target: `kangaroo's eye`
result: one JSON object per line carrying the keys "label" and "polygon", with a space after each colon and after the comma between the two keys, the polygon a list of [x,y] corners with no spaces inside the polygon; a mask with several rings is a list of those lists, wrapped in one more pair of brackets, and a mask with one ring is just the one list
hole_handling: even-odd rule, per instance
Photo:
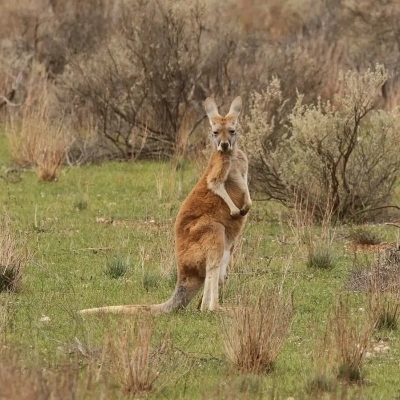
{"label": "kangaroo's eye", "polygon": [[230,129],[229,131],[231,135],[237,134],[236,133],[236,131],[234,129]]}
{"label": "kangaroo's eye", "polygon": [[213,131],[213,135],[216,136],[218,135],[218,131]]}

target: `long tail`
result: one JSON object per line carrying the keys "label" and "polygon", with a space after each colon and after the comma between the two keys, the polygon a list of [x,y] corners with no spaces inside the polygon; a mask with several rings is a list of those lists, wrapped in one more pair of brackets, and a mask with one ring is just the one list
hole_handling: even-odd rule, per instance
{"label": "long tail", "polygon": [[194,286],[192,281],[190,287],[179,285],[176,286],[175,290],[170,299],[163,303],[152,305],[130,305],[108,306],[80,310],[78,314],[99,314],[104,313],[127,314],[135,314],[141,312],[148,312],[154,314],[165,314],[185,308],[190,302],[199,290],[202,285],[202,282],[198,282]]}

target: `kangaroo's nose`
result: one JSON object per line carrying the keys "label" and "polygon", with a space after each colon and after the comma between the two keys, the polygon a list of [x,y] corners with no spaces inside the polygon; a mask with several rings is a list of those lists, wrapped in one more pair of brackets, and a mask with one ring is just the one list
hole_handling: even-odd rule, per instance
{"label": "kangaroo's nose", "polygon": [[229,142],[227,141],[223,141],[222,143],[221,141],[221,145],[220,143],[222,149],[225,151],[229,149]]}

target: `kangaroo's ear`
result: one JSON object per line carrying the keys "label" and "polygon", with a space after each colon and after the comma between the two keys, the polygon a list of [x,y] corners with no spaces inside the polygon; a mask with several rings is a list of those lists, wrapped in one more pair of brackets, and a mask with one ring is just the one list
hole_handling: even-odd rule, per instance
{"label": "kangaroo's ear", "polygon": [[235,117],[236,118],[238,118],[242,108],[242,98],[239,96],[233,100],[228,115],[231,115]]}
{"label": "kangaroo's ear", "polygon": [[210,120],[217,115],[219,115],[218,110],[218,108],[213,98],[209,97],[205,100],[204,106],[205,104],[205,109],[206,113]]}

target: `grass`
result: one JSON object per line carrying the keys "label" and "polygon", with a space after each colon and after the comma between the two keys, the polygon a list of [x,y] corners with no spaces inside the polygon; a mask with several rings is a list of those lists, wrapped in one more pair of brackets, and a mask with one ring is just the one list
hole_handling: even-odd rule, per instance
{"label": "grass", "polygon": [[306,263],[307,267],[311,268],[326,269],[331,269],[335,267],[335,262],[334,258],[332,254],[332,250],[326,247],[319,247],[308,254],[307,262]]}
{"label": "grass", "polygon": [[289,332],[293,314],[291,302],[284,298],[281,292],[277,290],[262,290],[256,297],[255,301],[251,301],[254,293],[247,289],[237,298],[233,307],[226,312],[222,319],[223,337],[228,358],[237,369],[246,373],[268,373],[273,371],[281,348]]}
{"label": "grass", "polygon": [[111,278],[116,279],[123,277],[127,272],[129,267],[129,261],[123,259],[118,256],[112,256],[114,257],[108,259],[106,263],[105,272],[106,275]]}
{"label": "grass", "polygon": [[[4,205],[16,231],[24,237],[23,251],[31,255],[24,269],[19,293],[0,293],[0,348],[9,350],[8,356],[0,357],[0,369],[5,368],[11,376],[1,373],[0,397],[4,388],[28,387],[23,380],[28,379],[37,390],[44,387],[50,393],[60,393],[70,386],[79,398],[125,398],[129,389],[125,376],[130,370],[129,361],[119,373],[114,361],[123,358],[108,358],[106,342],[111,337],[128,343],[129,318],[125,316],[102,316],[82,318],[75,312],[82,308],[120,304],[147,304],[165,301],[173,291],[174,263],[173,223],[181,202],[176,190],[169,190],[170,181],[164,183],[164,191],[159,191],[161,171],[169,171],[168,163],[145,162],[127,163],[110,162],[106,164],[61,169],[57,182],[41,182],[32,170],[22,171],[20,182],[12,183],[0,179],[0,204]],[[315,367],[310,357],[324,336],[332,306],[346,289],[348,277],[353,266],[354,254],[348,250],[345,228],[337,227],[330,249],[335,261],[335,268],[308,268],[294,233],[284,222],[280,224],[264,215],[277,216],[280,211],[273,203],[254,202],[235,265],[222,294],[223,305],[232,305],[245,286],[255,296],[265,287],[282,287],[284,293],[293,292],[293,317],[291,328],[281,346],[271,373],[254,376],[233,369],[226,353],[219,315],[198,312],[197,308],[198,298],[183,312],[154,318],[149,354],[158,374],[156,380],[150,370],[151,391],[147,393],[148,398],[289,398],[309,398],[308,383]],[[396,355],[400,350],[400,330],[392,330],[390,334],[390,351],[373,358],[363,359],[363,371],[371,385],[357,386],[338,381],[332,387],[340,393],[346,392],[349,398],[394,398],[399,395],[400,380]],[[120,279],[112,279],[104,272],[107,261],[115,255],[122,261],[129,260],[129,272]],[[182,179],[182,195],[187,194],[198,178],[200,171],[190,164]],[[365,308],[368,301],[366,293],[347,293],[350,300],[350,313]],[[0,172],[11,165],[4,136],[0,135]],[[395,231],[381,225],[373,229],[385,242],[396,242]],[[90,201],[88,207],[72,207],[83,192]],[[159,361],[164,351],[167,355],[165,363]],[[276,238],[286,236],[285,244]],[[124,347],[117,342],[117,351]],[[313,383],[324,388],[324,383]]]}

